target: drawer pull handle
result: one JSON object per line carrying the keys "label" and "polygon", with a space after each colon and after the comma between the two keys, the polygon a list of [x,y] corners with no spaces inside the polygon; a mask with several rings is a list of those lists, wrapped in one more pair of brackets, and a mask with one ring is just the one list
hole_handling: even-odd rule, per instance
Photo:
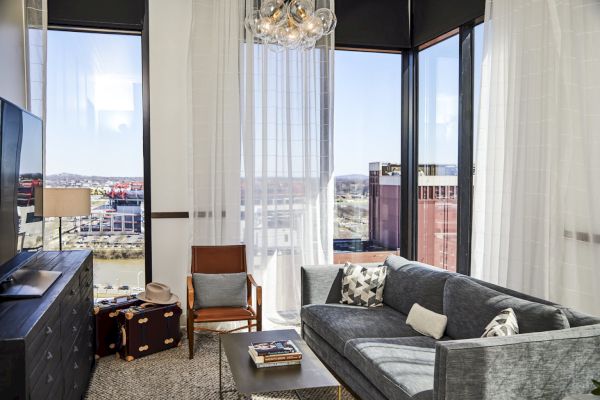
{"label": "drawer pull handle", "polygon": [[171,317],[175,314],[172,311],[164,313],[164,317],[167,318]]}
{"label": "drawer pull handle", "polygon": [[77,315],[77,311],[74,307],[72,310],[72,314],[75,315]]}
{"label": "drawer pull handle", "polygon": [[138,321],[139,324],[143,324],[148,322],[148,318],[143,318],[139,320]]}
{"label": "drawer pull handle", "polygon": [[76,363],[78,362],[74,362],[73,365],[73,369],[75,370],[79,369],[79,365]]}
{"label": "drawer pull handle", "polygon": [[70,291],[70,295],[75,295],[76,292],[75,289],[71,289]]}
{"label": "drawer pull handle", "polygon": [[76,390],[78,389],[78,384],[76,383],[73,384],[73,389]]}
{"label": "drawer pull handle", "polygon": [[145,351],[149,349],[149,346],[147,345],[143,345],[145,346],[140,346],[139,349],[140,353],[141,352]]}
{"label": "drawer pull handle", "polygon": [[113,318],[117,316],[118,314],[118,310],[113,312],[112,312],[108,314],[109,318]]}
{"label": "drawer pull handle", "polygon": [[174,342],[174,339],[173,338],[169,338],[164,340],[164,344],[170,344]]}
{"label": "drawer pull handle", "polygon": [[46,332],[46,335],[49,335],[53,333],[53,331],[51,327],[49,326],[47,326],[46,330],[45,334]]}
{"label": "drawer pull handle", "polygon": [[49,384],[53,382],[54,380],[54,379],[51,374],[48,374],[47,376],[46,383]]}
{"label": "drawer pull handle", "polygon": [[76,326],[74,326],[72,328],[72,332],[74,333],[78,331],[76,330],[78,330]]}
{"label": "drawer pull handle", "polygon": [[52,353],[49,351],[48,350],[46,358],[47,360],[51,360],[53,357]]}
{"label": "drawer pull handle", "polygon": [[90,325],[88,325],[88,332],[92,332],[93,331],[93,327]]}
{"label": "drawer pull handle", "polygon": [[74,352],[78,352],[79,351],[78,346],[75,345],[73,350]]}

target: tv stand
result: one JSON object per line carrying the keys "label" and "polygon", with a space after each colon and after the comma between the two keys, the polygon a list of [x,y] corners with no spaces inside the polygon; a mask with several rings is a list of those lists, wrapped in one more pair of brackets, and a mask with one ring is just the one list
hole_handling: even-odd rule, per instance
{"label": "tv stand", "polygon": [[37,256],[27,260],[19,270],[13,273],[12,288],[29,282],[34,286],[42,279],[51,275],[55,281],[42,281],[50,285],[41,297],[15,299],[7,298],[0,300],[0,399],[80,399],[84,397],[95,361],[95,325],[92,314],[93,304],[93,265],[92,252],[87,251],[39,252]]}

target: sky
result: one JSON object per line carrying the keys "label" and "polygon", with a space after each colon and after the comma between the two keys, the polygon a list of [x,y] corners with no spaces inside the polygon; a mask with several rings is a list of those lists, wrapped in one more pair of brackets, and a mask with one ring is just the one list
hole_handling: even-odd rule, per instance
{"label": "sky", "polygon": [[402,62],[401,55],[397,54],[374,53],[337,50],[335,56],[334,85],[334,172],[336,176],[355,174],[368,175],[369,161],[400,162],[401,96],[401,84]]}
{"label": "sky", "polygon": [[141,59],[141,36],[73,32],[48,30],[47,83],[46,170],[46,174],[71,173],[86,175],[143,177],[143,167]]}
{"label": "sky", "polygon": [[[141,40],[140,36],[72,32],[49,30],[48,35],[47,125],[46,174],[69,173],[106,176],[143,176],[141,65]],[[368,175],[369,161],[400,163],[401,101],[401,54],[343,51],[337,50],[335,55],[334,84],[334,172],[336,176],[354,174]],[[456,164],[458,143],[458,37],[454,36],[421,52],[419,56],[419,163]],[[477,40],[483,29],[476,31],[476,55],[482,42]]]}

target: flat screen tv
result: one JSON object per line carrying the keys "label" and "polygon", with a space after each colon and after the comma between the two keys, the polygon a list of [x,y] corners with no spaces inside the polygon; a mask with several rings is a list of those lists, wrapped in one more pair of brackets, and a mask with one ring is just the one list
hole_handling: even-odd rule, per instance
{"label": "flat screen tv", "polygon": [[0,98],[0,297],[33,297],[42,295],[60,274],[54,273],[47,274],[42,271],[36,271],[20,267],[43,247],[43,217],[35,216],[36,196],[42,196],[43,192],[44,168],[43,125],[42,120],[11,103]]}

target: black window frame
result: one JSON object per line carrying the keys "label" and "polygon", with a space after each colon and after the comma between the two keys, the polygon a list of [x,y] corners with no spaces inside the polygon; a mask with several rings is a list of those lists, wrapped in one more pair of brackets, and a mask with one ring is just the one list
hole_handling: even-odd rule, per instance
{"label": "black window frame", "polygon": [[466,275],[471,274],[471,240],[472,232],[474,123],[474,27],[483,22],[483,18],[479,17],[456,28],[422,45],[403,51],[403,80],[402,147],[402,189],[401,236],[402,240],[401,255],[409,259],[416,259],[417,255],[418,226],[417,221],[418,163],[418,52],[434,45],[452,36],[459,35],[459,70],[458,159],[457,244],[457,272]]}

